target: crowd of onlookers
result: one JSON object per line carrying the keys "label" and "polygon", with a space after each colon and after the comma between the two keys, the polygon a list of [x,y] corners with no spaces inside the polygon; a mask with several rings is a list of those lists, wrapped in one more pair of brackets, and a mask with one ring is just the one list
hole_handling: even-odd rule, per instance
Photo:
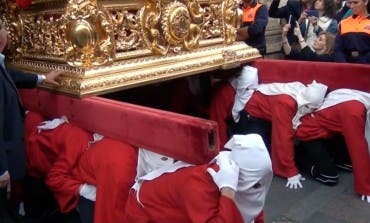
{"label": "crowd of onlookers", "polygon": [[255,0],[243,0],[241,5],[243,12],[243,25],[237,32],[237,40],[243,40],[248,44],[258,49],[262,55],[266,55],[266,42],[264,34],[268,21],[268,17],[282,19],[282,51],[286,59],[329,62],[333,61],[338,62],[361,63],[366,64],[370,63],[370,31],[369,0],[288,0],[285,5],[281,5],[280,0],[273,0],[269,8]]}

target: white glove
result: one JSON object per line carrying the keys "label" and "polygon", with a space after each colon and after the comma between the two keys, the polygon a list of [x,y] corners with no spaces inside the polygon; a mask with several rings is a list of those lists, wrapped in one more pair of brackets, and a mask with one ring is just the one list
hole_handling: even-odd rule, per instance
{"label": "white glove", "polygon": [[82,184],[80,187],[79,192],[80,196],[81,196],[91,201],[94,201],[95,203],[96,197],[96,187],[94,185],[86,184]]}
{"label": "white glove", "polygon": [[370,195],[362,195],[362,196],[361,200],[366,201],[368,202],[366,203],[370,203]]}
{"label": "white glove", "polygon": [[67,122],[68,124],[68,120],[66,116],[62,116],[61,118],[56,118],[52,120],[46,121],[41,122],[40,125],[37,126],[38,132],[41,132],[43,130],[47,130],[54,129],[61,125],[62,124]]}
{"label": "white glove", "polygon": [[291,189],[297,189],[299,186],[299,188],[303,188],[302,183],[301,185],[301,181],[303,181],[306,179],[302,177],[301,174],[297,174],[297,175],[290,177],[287,179],[286,187],[289,187]]}
{"label": "white glove", "polygon": [[216,158],[215,156],[216,163],[219,167],[219,171],[217,172],[212,168],[208,168],[207,171],[209,173],[220,190],[225,187],[229,187],[235,191],[237,190],[238,179],[239,175],[239,168],[235,162],[229,158],[229,152],[220,152],[218,156]]}

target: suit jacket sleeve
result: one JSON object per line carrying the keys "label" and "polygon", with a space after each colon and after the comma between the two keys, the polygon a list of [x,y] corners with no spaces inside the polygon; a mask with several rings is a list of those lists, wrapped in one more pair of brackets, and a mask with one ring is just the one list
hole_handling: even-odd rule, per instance
{"label": "suit jacket sleeve", "polygon": [[4,97],[4,93],[3,91],[5,90],[4,81],[2,74],[0,74],[1,75],[0,78],[0,102],[0,175],[1,175],[8,169],[7,167],[7,163],[5,147],[4,142],[4,118],[5,110],[4,105],[5,101]]}
{"label": "suit jacket sleeve", "polygon": [[37,86],[37,79],[38,81],[37,75],[14,70],[10,69],[7,69],[8,72],[12,78],[15,84],[18,88],[33,88]]}

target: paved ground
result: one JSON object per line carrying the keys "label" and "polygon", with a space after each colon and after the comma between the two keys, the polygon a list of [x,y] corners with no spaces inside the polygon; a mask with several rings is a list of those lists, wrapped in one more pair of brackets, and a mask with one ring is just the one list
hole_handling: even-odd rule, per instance
{"label": "paved ground", "polygon": [[278,177],[274,177],[267,199],[265,209],[265,223],[370,223],[370,204],[363,202],[353,189],[353,179],[352,173],[340,172],[340,182],[337,186],[331,187],[323,185],[311,179],[306,178],[303,189],[291,190],[285,187],[286,180]]}

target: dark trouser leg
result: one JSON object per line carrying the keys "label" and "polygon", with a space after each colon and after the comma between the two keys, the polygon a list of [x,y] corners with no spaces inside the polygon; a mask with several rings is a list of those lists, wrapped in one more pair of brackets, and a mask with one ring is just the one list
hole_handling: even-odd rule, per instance
{"label": "dark trouser leg", "polygon": [[327,150],[326,145],[324,140],[320,139],[316,140],[301,142],[296,151],[296,162],[298,167],[310,175],[316,180],[324,184],[332,186],[338,184],[338,176],[337,171],[331,157]]}
{"label": "dark trouser leg", "polygon": [[347,171],[352,171],[352,164],[347,147],[343,136],[339,134],[337,134],[337,135],[327,141],[327,147],[330,154],[333,157],[335,164],[339,169]]}
{"label": "dark trouser leg", "polygon": [[58,211],[58,206],[52,194],[49,190],[45,184],[43,179],[38,179],[30,176],[26,176],[24,182],[24,207],[26,215],[26,218],[33,219],[40,219],[45,218],[54,213]]}
{"label": "dark trouser leg", "polygon": [[22,222],[20,217],[14,204],[7,199],[7,189],[5,188],[1,188],[0,191],[0,222],[5,222],[3,223],[9,222],[16,223],[20,223]]}
{"label": "dark trouser leg", "polygon": [[94,215],[94,208],[95,202],[89,200],[84,198],[85,197],[80,196],[78,206],[80,217],[82,223],[93,223]]}
{"label": "dark trouser leg", "polygon": [[229,124],[229,137],[234,134],[251,134],[253,133],[258,134],[262,137],[265,144],[268,150],[270,151],[271,143],[271,122],[261,119],[250,116],[244,109],[240,113],[240,118],[238,123],[234,123],[232,119],[233,124]]}

